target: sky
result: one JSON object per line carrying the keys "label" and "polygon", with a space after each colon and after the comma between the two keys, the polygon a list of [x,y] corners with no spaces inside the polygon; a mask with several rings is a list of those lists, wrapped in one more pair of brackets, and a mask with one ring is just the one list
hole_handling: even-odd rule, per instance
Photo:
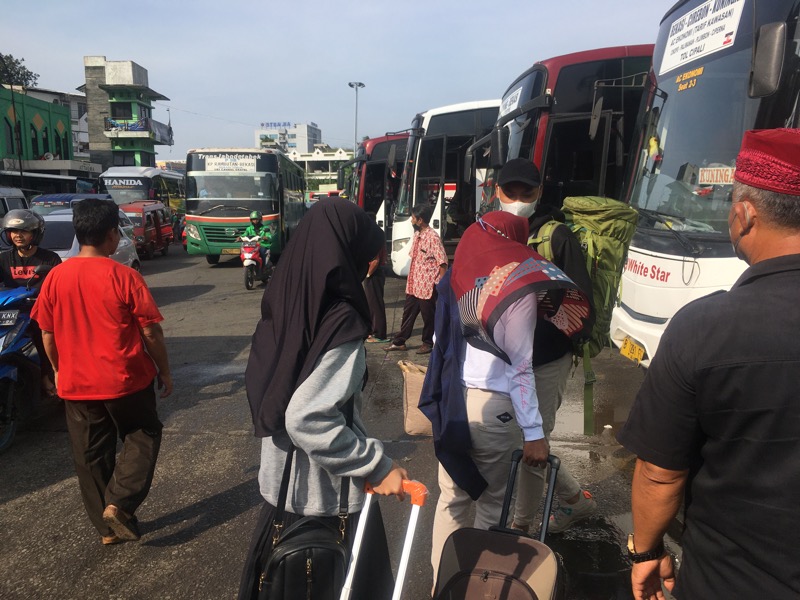
{"label": "sky", "polygon": [[132,60],[148,70],[150,87],[171,100],[156,102],[153,119],[173,124],[174,146],[157,146],[158,160],[182,160],[191,147],[252,147],[259,123],[273,121],[314,122],[321,128],[323,141],[334,147],[353,148],[356,94],[347,82],[360,81],[366,86],[358,92],[358,139],[408,128],[414,115],[427,109],[459,102],[500,98],[515,78],[537,61],[563,54],[607,46],[654,43],[660,20],[676,0],[486,0],[407,0],[391,2],[380,0],[299,0],[279,2],[272,0],[173,0],[124,2],[103,0],[26,0],[0,0],[15,6],[0,19],[0,53],[12,55],[39,76],[38,87],[70,92],[84,83],[83,56],[104,56],[109,60]]}

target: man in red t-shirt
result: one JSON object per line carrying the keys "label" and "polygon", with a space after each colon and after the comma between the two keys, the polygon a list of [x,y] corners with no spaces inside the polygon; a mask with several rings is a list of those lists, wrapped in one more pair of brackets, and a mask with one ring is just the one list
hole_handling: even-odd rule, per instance
{"label": "man in red t-shirt", "polygon": [[[149,492],[160,446],[162,426],[157,414],[154,379],[165,398],[173,389],[163,332],[159,323],[163,319],[141,275],[109,258],[120,242],[118,207],[109,200],[86,199],[74,206],[73,224],[81,248],[78,255],[53,269],[46,279],[32,313],[42,329],[45,350],[54,368],[58,395],[66,401],[67,423],[82,497],[90,520],[101,534],[103,545],[139,539],[138,525],[134,514]],[[124,442],[121,454],[116,458],[117,436]]]}

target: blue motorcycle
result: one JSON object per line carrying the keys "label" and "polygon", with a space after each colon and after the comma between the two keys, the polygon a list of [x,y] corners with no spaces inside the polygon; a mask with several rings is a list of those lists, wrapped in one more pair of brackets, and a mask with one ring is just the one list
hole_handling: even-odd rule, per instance
{"label": "blue motorcycle", "polygon": [[35,415],[42,401],[40,357],[31,335],[31,327],[30,311],[38,294],[38,289],[30,287],[33,281],[43,277],[53,268],[44,264],[36,268],[34,277],[28,282],[28,286],[8,289],[0,289],[0,452],[6,450],[13,441],[18,423],[29,419]]}

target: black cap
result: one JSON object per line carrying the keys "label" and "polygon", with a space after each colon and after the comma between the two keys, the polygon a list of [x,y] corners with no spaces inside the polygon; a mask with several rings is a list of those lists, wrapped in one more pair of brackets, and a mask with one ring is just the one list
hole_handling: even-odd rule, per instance
{"label": "black cap", "polygon": [[498,185],[502,186],[512,183],[522,183],[533,187],[537,187],[541,185],[541,176],[538,168],[533,162],[527,159],[518,158],[509,161],[504,165],[500,171],[498,179]]}

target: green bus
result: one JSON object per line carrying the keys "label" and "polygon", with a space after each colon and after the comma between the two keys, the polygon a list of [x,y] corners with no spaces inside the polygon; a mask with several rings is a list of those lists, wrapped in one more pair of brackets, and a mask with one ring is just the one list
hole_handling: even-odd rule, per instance
{"label": "green bus", "polygon": [[205,254],[208,264],[217,264],[221,255],[239,255],[240,245],[236,240],[249,224],[249,214],[256,209],[262,213],[264,222],[270,225],[275,234],[272,251],[273,258],[277,259],[305,211],[305,175],[303,170],[278,149],[205,148],[188,151],[186,163],[186,219],[185,226],[186,248],[189,254]]}

